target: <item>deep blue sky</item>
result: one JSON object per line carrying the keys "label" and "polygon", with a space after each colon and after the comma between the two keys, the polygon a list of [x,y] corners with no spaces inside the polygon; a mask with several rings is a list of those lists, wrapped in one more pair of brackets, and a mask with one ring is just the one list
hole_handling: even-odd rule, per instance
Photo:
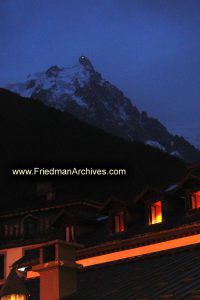
{"label": "deep blue sky", "polygon": [[0,85],[10,82],[18,82],[24,80],[28,74],[46,69],[50,66],[55,64],[66,66],[76,64],[80,55],[86,55],[92,62],[95,68],[108,80],[120,88],[133,102],[141,110],[147,111],[149,115],[157,117],[165,124],[170,127],[175,122],[182,124],[199,123],[200,103],[200,16],[200,0],[194,0],[46,0],[0,0]]}

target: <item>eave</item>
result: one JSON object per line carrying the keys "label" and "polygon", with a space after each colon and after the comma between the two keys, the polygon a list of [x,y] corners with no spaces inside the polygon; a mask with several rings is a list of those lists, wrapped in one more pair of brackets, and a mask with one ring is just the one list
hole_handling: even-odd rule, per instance
{"label": "eave", "polygon": [[29,209],[21,210],[17,212],[10,212],[8,211],[0,213],[0,218],[5,218],[9,217],[18,216],[30,213],[40,212],[52,210],[62,208],[76,206],[82,205],[90,207],[92,207],[98,210],[100,208],[100,204],[96,202],[92,201],[93,202],[86,200],[82,200],[84,201],[69,202],[61,205],[53,205],[48,207],[44,207],[32,209]]}
{"label": "eave", "polygon": [[[170,229],[156,232],[149,232],[139,235],[123,240],[117,240],[111,241],[94,246],[82,249],[77,252],[77,259],[83,259],[91,257],[110,253],[129,249],[136,248],[148,245],[151,245],[180,238],[196,235],[200,234],[200,223],[195,223],[193,224],[185,225]],[[200,237],[199,242],[200,244]]]}

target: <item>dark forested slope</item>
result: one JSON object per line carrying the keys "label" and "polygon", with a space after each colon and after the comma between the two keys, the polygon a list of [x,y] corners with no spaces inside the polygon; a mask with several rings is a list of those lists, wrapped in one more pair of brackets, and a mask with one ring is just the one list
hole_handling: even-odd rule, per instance
{"label": "dark forested slope", "polygon": [[[16,201],[13,199],[23,199],[26,189],[30,187],[35,180],[55,180],[58,182],[64,182],[70,186],[69,193],[74,193],[80,197],[102,198],[112,194],[125,199],[130,197],[141,190],[146,185],[161,186],[175,181],[185,173],[186,168],[184,162],[160,150],[143,144],[138,142],[129,142],[111,135],[100,129],[91,126],[77,119],[71,115],[65,112],[61,112],[49,107],[47,107],[38,101],[25,101],[22,97],[2,89],[0,91],[0,116],[1,120],[0,124],[1,136],[0,148],[1,178],[1,191],[9,201]],[[127,176],[115,177],[111,176],[81,177],[77,177],[37,178],[34,176],[28,178],[12,176],[11,169],[15,167],[23,168],[26,167],[55,167],[64,168],[75,167],[122,168],[127,169]],[[5,205],[2,201],[1,206]]]}

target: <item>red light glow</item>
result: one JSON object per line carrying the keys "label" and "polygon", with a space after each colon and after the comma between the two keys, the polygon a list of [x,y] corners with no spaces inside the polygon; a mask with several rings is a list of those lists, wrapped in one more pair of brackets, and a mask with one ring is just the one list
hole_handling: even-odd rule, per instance
{"label": "red light glow", "polygon": [[199,209],[200,207],[200,191],[196,191],[198,192],[192,193],[191,197],[192,201],[192,209]]}
{"label": "red light glow", "polygon": [[122,259],[130,258],[143,255],[161,251],[168,250],[194,244],[200,243],[200,234],[196,235],[176,239],[155,244],[126,250],[124,250],[112,253],[102,255],[89,258],[83,259],[76,261],[77,263],[81,264],[85,267],[115,261]]}
{"label": "red light glow", "polygon": [[36,278],[34,277],[38,277],[41,275],[37,272],[31,271],[28,271],[26,277],[27,279]]}
{"label": "red light glow", "polygon": [[161,201],[157,201],[157,202],[152,203],[150,207],[150,215],[151,213],[149,220],[149,224],[154,224],[161,223],[162,221],[162,203]]}
{"label": "red light glow", "polygon": [[122,212],[118,212],[115,216],[115,232],[124,232],[124,211],[120,211]]}
{"label": "red light glow", "polygon": [[[115,252],[107,254],[92,257],[79,260],[76,261],[76,263],[81,264],[85,267],[101,264],[128,258],[134,258],[134,257],[157,252],[161,252],[161,251],[173,249],[185,246],[192,245],[200,243],[200,234],[195,235],[176,239],[159,243],[154,244],[125,250]],[[37,272],[29,271],[27,273],[27,279],[34,278],[39,276],[41,275]]]}

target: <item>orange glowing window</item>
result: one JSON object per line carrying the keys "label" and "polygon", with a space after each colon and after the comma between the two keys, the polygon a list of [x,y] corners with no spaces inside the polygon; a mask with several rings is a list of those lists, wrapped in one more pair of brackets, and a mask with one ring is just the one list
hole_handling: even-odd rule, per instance
{"label": "orange glowing window", "polygon": [[155,202],[151,204],[150,203],[149,216],[149,224],[154,224],[161,223],[162,221],[162,202],[160,201],[156,201],[158,202]]}
{"label": "orange glowing window", "polygon": [[124,232],[124,211],[120,211],[116,213],[114,217],[114,232],[118,233],[119,232]]}
{"label": "orange glowing window", "polygon": [[66,241],[69,242],[74,242],[75,240],[75,234],[74,225],[69,225],[71,226],[66,226]]}
{"label": "orange glowing window", "polygon": [[1,297],[2,300],[24,300],[28,299],[26,295],[20,294],[13,294],[9,295]]}
{"label": "orange glowing window", "polygon": [[197,191],[191,194],[192,205],[192,209],[199,209],[200,207],[200,191]]}

